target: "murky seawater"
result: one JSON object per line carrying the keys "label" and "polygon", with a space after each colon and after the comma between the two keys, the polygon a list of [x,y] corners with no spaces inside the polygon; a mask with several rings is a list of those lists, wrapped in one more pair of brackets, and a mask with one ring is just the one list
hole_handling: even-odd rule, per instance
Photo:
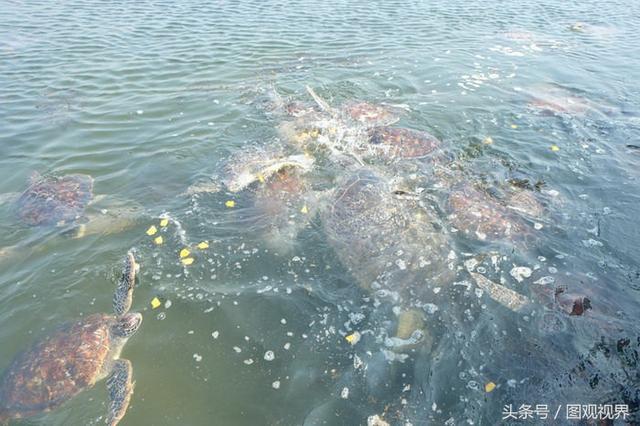
{"label": "murky seawater", "polygon": [[[0,1],[0,193],[23,192],[33,171],[56,174],[85,173],[95,177],[95,194],[105,196],[90,213],[98,216],[115,205],[135,213],[135,222],[78,239],[19,223],[15,203],[1,204],[0,246],[13,248],[0,262],[0,370],[7,368],[15,355],[62,322],[109,309],[123,254],[133,247],[142,267],[133,307],[144,314],[144,324],[122,352],[134,365],[136,388],[124,425],[318,425],[356,425],[376,414],[392,424],[497,424],[506,404],[548,404],[552,413],[559,404],[625,404],[637,411],[640,280],[640,231],[635,222],[640,214],[639,3],[620,1],[433,2],[263,1],[166,2]],[[524,183],[545,208],[520,241],[492,242],[461,236],[442,213],[443,232],[450,236],[451,252],[428,260],[431,265],[450,265],[455,275],[443,283],[416,279],[412,304],[424,310],[430,341],[398,349],[389,343],[399,316],[392,299],[362,287],[328,240],[321,218],[313,216],[294,240],[274,242],[265,237],[269,219],[259,215],[247,192],[186,193],[193,184],[219,184],[229,158],[258,148],[284,145],[277,130],[282,117],[268,111],[273,90],[289,99],[311,102],[304,85],[311,85],[334,106],[353,99],[407,106],[398,125],[427,131],[441,139],[448,157],[470,184],[500,189],[510,181]],[[104,382],[51,413],[26,420],[19,424],[101,424],[107,408]],[[518,313],[503,307],[474,284],[469,268],[529,298],[530,304]],[[590,299],[592,308],[582,315],[569,315],[553,300],[556,287]],[[179,251],[190,246],[194,264],[181,265]],[[428,188],[421,194],[438,204],[446,194]],[[443,298],[422,295],[420,287],[438,288]],[[401,267],[402,252],[389,259],[388,269]],[[346,338],[356,332],[363,338],[352,346]],[[166,228],[158,225],[162,214],[173,219]],[[159,230],[153,237],[145,233],[152,224]],[[154,297],[162,304],[152,310]]]}

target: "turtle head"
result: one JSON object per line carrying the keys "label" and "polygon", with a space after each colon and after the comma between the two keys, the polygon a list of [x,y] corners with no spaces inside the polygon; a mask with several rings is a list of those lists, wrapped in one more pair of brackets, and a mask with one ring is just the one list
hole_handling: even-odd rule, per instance
{"label": "turtle head", "polygon": [[127,338],[133,335],[139,328],[142,322],[142,314],[135,312],[131,313],[127,313],[119,317],[116,321],[112,328],[112,332],[117,336],[124,338]]}

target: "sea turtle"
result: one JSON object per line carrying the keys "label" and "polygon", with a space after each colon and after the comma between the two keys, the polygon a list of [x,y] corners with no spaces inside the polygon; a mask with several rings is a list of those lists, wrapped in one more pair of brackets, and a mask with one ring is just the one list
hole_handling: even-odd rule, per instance
{"label": "sea turtle", "polygon": [[69,324],[36,343],[27,351],[17,356],[0,381],[0,422],[28,417],[55,409],[82,391],[90,388],[98,381],[108,377],[107,384],[110,402],[106,422],[110,426],[116,425],[123,417],[129,404],[133,391],[132,367],[130,361],[120,358],[123,346],[142,324],[141,313],[129,312],[137,267],[133,254],[129,252],[126,257],[124,269],[113,298],[114,314],[98,313]]}
{"label": "sea turtle", "polygon": [[523,91],[532,98],[527,107],[544,114],[577,117],[588,115],[599,114],[610,115],[616,113],[617,109],[611,105],[603,102],[597,102],[577,93],[573,90],[561,86],[550,84],[538,84]]}
{"label": "sea turtle", "polygon": [[[79,238],[93,234],[119,232],[132,226],[141,213],[141,209],[137,204],[110,197],[100,196],[94,197],[93,190],[94,180],[91,176],[84,174],[72,174],[59,176],[51,175],[43,176],[38,173],[33,173],[29,180],[27,188],[20,194],[13,193],[5,194],[1,197],[3,202],[13,201],[18,219],[25,225],[42,229],[54,229],[58,232],[75,238]],[[32,241],[18,245],[0,249],[0,256],[5,256],[15,252],[24,245],[29,245]]]}
{"label": "sea turtle", "polygon": [[298,169],[303,172],[307,172],[312,168],[314,161],[312,157],[303,154],[285,155],[278,152],[257,150],[251,153],[244,152],[231,158],[227,166],[226,175],[223,181],[227,189],[232,192],[240,192],[256,182],[264,182],[273,175],[278,173],[285,169]]}
{"label": "sea turtle", "polygon": [[314,158],[304,154],[288,154],[277,148],[254,148],[239,152],[231,156],[226,163],[222,179],[223,185],[210,185],[201,183],[189,188],[187,194],[194,194],[204,192],[218,192],[226,188],[227,192],[248,194],[251,200],[250,207],[236,211],[244,220],[251,224],[252,231],[257,229],[269,246],[280,251],[289,251],[298,232],[308,224],[316,204],[313,200],[314,195],[311,186],[311,175],[314,168]]}
{"label": "sea turtle", "polygon": [[448,258],[450,246],[446,230],[440,223],[435,209],[416,198],[399,195],[392,185],[391,180],[379,171],[371,167],[358,169],[346,178],[334,191],[328,206],[319,212],[328,241],[342,262],[362,287],[383,298],[387,298],[401,310],[395,335],[402,340],[407,339],[416,331],[422,331],[424,307],[436,298],[433,289],[451,282],[454,272]]}
{"label": "sea turtle", "polygon": [[44,177],[36,173],[31,176],[29,186],[20,196],[18,200],[18,216],[25,224],[34,226],[43,225],[66,226],[73,224],[84,215],[85,208],[93,198],[93,179],[90,175],[78,174],[66,175],[58,177],[52,176]]}

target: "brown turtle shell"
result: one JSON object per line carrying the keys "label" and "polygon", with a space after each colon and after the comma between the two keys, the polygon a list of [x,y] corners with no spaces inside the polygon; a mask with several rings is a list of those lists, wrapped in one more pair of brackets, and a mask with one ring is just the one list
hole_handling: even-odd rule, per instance
{"label": "brown turtle shell", "polygon": [[442,144],[437,138],[427,132],[403,128],[383,126],[374,128],[369,131],[369,143],[374,147],[379,148],[380,154],[391,159],[412,159],[421,158],[427,156],[436,150]]}
{"label": "brown turtle shell", "polygon": [[464,185],[453,190],[450,194],[448,200],[448,205],[450,224],[471,238],[492,241],[504,239],[509,240],[515,236],[523,233],[525,229],[524,224],[513,215],[508,208],[503,205],[496,199],[468,185]]}
{"label": "brown turtle shell", "polygon": [[21,220],[28,225],[63,225],[72,223],[82,216],[87,205],[93,197],[93,177],[86,175],[76,174],[59,177],[42,177],[36,180],[23,192],[18,201],[18,213]]}
{"label": "brown turtle shell", "polygon": [[259,188],[256,194],[256,207],[266,215],[272,217],[279,217],[283,216],[288,217],[292,208],[301,208],[303,204],[302,198],[308,190],[305,179],[294,170],[288,169],[284,169],[280,171]]}
{"label": "brown turtle shell", "polygon": [[350,102],[344,105],[343,110],[344,114],[350,119],[364,126],[384,126],[396,123],[399,119],[398,115],[393,112],[390,108],[382,105],[373,104],[368,102]]}
{"label": "brown turtle shell", "polygon": [[40,341],[28,350],[17,357],[5,374],[0,384],[0,414],[12,418],[21,418],[52,410],[82,391],[92,386],[100,378],[111,347],[110,327],[114,317],[107,314],[94,314],[80,321],[66,325],[56,332]]}

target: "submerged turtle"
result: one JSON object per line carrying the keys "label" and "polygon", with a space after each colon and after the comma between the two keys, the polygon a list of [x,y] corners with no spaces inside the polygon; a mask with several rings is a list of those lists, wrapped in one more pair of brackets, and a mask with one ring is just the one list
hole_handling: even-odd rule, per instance
{"label": "submerged turtle", "polygon": [[[53,228],[75,238],[79,238],[92,234],[118,232],[130,227],[134,224],[141,212],[141,208],[134,203],[102,196],[94,197],[93,190],[94,180],[91,176],[83,174],[74,174],[59,176],[43,176],[35,172],[29,179],[29,184],[26,190],[20,194],[6,194],[2,195],[2,201],[15,201],[15,207],[19,220],[26,225],[39,228]],[[0,249],[0,255],[4,256],[12,253],[21,246],[31,244],[28,242],[21,245]]]}
{"label": "submerged turtle", "polygon": [[23,192],[18,200],[18,215],[24,223],[32,226],[45,225],[65,226],[74,223],[83,216],[86,207],[93,197],[93,179],[90,175],[77,174],[58,177],[44,177],[35,173],[31,178],[29,187]]}
{"label": "submerged turtle", "polygon": [[362,287],[371,291],[382,297],[387,297],[401,309],[396,336],[401,339],[407,339],[416,331],[422,331],[422,309],[425,303],[430,303],[435,296],[434,288],[444,285],[452,279],[453,271],[447,261],[450,247],[446,231],[438,222],[438,217],[434,208],[421,202],[415,198],[400,196],[385,176],[372,169],[363,168],[348,177],[335,191],[328,207],[320,211],[327,239],[343,263]]}
{"label": "submerged turtle", "polygon": [[92,315],[63,327],[53,334],[41,340],[14,360],[0,383],[0,422],[28,417],[55,409],[82,391],[90,388],[98,381],[108,377],[107,384],[110,402],[106,422],[110,426],[116,425],[124,416],[133,392],[132,367],[130,361],[119,358],[125,342],[141,327],[142,314],[128,312],[132,302],[132,296],[137,266],[133,254],[127,253],[124,269],[113,298],[114,314],[101,313]]}

